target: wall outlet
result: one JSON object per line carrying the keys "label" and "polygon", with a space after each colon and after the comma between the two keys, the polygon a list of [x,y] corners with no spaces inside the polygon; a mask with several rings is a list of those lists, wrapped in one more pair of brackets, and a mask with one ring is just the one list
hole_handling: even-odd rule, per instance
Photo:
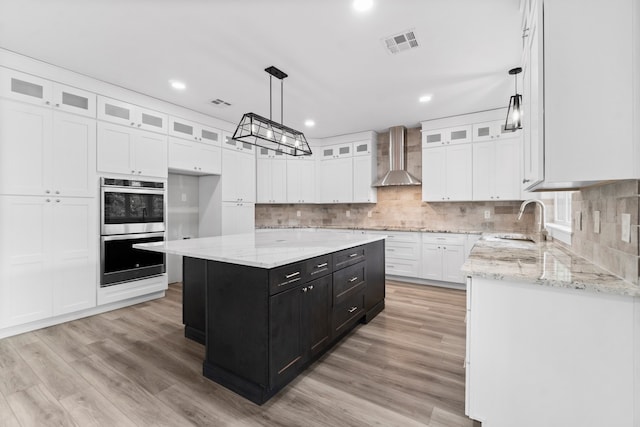
{"label": "wall outlet", "polygon": [[593,214],[594,225],[593,226],[593,230],[595,234],[599,234],[600,232],[600,211],[594,211]]}
{"label": "wall outlet", "polygon": [[367,216],[369,218],[373,217],[372,216],[372,211],[368,211]]}
{"label": "wall outlet", "polygon": [[491,218],[491,214],[490,210],[485,210],[484,213],[484,219],[489,219]]}
{"label": "wall outlet", "polygon": [[182,202],[186,202],[187,200],[187,194],[185,193],[181,193],[181,200]]}
{"label": "wall outlet", "polygon": [[624,214],[621,214],[621,240],[625,242],[629,243],[631,239],[631,215],[626,213],[622,213]]}
{"label": "wall outlet", "polygon": [[299,217],[301,217],[301,211],[299,210],[296,211],[296,216]]}
{"label": "wall outlet", "polygon": [[351,216],[350,211],[351,210],[346,210],[346,217],[349,218]]}

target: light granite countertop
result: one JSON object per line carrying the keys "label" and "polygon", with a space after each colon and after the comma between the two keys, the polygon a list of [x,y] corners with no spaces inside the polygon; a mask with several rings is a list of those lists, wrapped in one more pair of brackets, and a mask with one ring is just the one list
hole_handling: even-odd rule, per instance
{"label": "light granite countertop", "polygon": [[640,297],[640,287],[618,277],[585,259],[571,252],[566,248],[554,242],[542,242],[536,243],[528,241],[499,239],[496,235],[484,234],[482,238],[475,244],[468,259],[462,268],[463,272],[472,277],[479,277],[497,280],[508,280],[532,283],[547,286]]}
{"label": "light granite countertop", "polygon": [[437,233],[464,234],[472,234],[479,235],[483,233],[482,231],[470,230],[454,230],[450,229],[440,230],[424,228],[408,227],[395,227],[391,226],[379,227],[372,226],[368,227],[350,226],[264,226],[262,227],[257,227],[257,230],[263,230],[294,229],[323,230],[321,229],[334,230],[352,230],[365,231],[369,230],[373,231],[414,232]]}
{"label": "light granite countertop", "polygon": [[359,234],[344,234],[318,231],[313,233],[297,230],[271,230],[266,231],[213,237],[135,244],[134,248],[195,258],[225,262],[268,269],[346,249],[384,239],[385,235]]}

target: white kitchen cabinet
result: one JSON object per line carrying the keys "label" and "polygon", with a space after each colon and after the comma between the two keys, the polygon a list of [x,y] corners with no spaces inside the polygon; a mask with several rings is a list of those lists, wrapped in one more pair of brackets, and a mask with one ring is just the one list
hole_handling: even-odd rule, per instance
{"label": "white kitchen cabinet", "polygon": [[494,140],[504,138],[514,138],[519,136],[522,130],[510,131],[504,130],[505,120],[497,120],[486,122],[473,124],[473,142],[481,142]]}
{"label": "white kitchen cabinet", "polygon": [[287,171],[286,175],[287,183],[287,203],[314,203],[316,200],[315,194],[316,182],[316,162],[313,157],[305,156],[295,156],[297,157],[288,156],[286,160],[286,165]]}
{"label": "white kitchen cabinet", "polygon": [[96,139],[96,120],[47,108],[6,100],[0,100],[0,115],[2,122],[0,129],[0,194],[45,195],[95,197],[97,190],[95,183]]}
{"label": "white kitchen cabinet", "polygon": [[252,233],[255,229],[255,206],[253,203],[237,202],[222,202],[221,213],[221,235],[237,234],[242,233]]}
{"label": "white kitchen cabinet", "polygon": [[435,280],[456,283],[465,283],[465,277],[461,270],[466,258],[465,247],[466,238],[464,235],[452,234],[429,233],[423,235],[422,254],[422,265],[421,278],[431,280]]}
{"label": "white kitchen cabinet", "polygon": [[169,117],[169,135],[199,142],[208,143],[220,146],[222,145],[222,133],[220,130],[198,123],[174,117]]}
{"label": "white kitchen cabinet", "polygon": [[270,150],[265,148],[259,147],[257,151],[256,168],[256,203],[287,203],[287,168],[286,155],[282,152]]}
{"label": "white kitchen cabinet", "polygon": [[400,276],[408,278],[418,278],[420,275],[421,251],[421,233],[417,232],[397,231],[364,230],[362,233],[380,235],[385,235],[385,275]]}
{"label": "white kitchen cabinet", "polygon": [[353,161],[352,157],[342,157],[338,156],[334,158],[323,159],[319,162],[318,181],[319,203],[351,203],[353,200]]}
{"label": "white kitchen cabinet", "polygon": [[320,153],[320,160],[324,160],[342,158],[348,158],[352,157],[353,153],[353,143],[343,143],[330,146],[323,147],[319,149]]}
{"label": "white kitchen cabinet", "polygon": [[371,186],[377,177],[377,157],[375,144],[370,140],[367,140],[353,143],[353,203],[377,203],[377,189]]}
{"label": "white kitchen cabinet", "polygon": [[232,138],[233,134],[228,132],[222,132],[222,146],[227,149],[234,150],[245,153],[255,153],[255,146],[251,144],[244,142],[239,141]]}
{"label": "white kitchen cabinet", "polygon": [[100,96],[98,96],[98,110],[97,115],[98,119],[107,121],[133,128],[165,134],[167,133],[167,123],[168,119],[167,115],[135,105],[125,102]]}
{"label": "white kitchen cabinet", "polygon": [[0,328],[13,326],[95,306],[97,286],[97,218],[96,199],[35,196],[0,196],[0,286]]}
{"label": "white kitchen cabinet", "polygon": [[460,145],[432,148],[423,148],[422,153],[422,201],[467,201],[472,199],[472,144],[462,144]]}
{"label": "white kitchen cabinet", "polygon": [[168,173],[167,150],[167,136],[144,131],[134,128],[103,122],[98,122],[97,153],[97,167],[100,172],[113,173],[146,177],[155,177],[166,178]]}
{"label": "white kitchen cabinet", "polygon": [[465,125],[448,128],[429,130],[422,130],[422,147],[424,148],[463,143],[467,143],[472,141],[472,125]]}
{"label": "white kitchen cabinet", "polygon": [[254,203],[256,199],[256,162],[253,150],[231,149],[224,148],[222,151],[222,172],[221,176],[222,188],[222,201],[231,202],[237,202]]}
{"label": "white kitchen cabinet", "polygon": [[509,139],[497,139],[493,141],[473,144],[473,201],[492,200],[516,200],[521,199],[521,141],[519,137]]}
{"label": "white kitchen cabinet", "polygon": [[598,427],[603,426],[637,426],[640,394],[638,388],[638,350],[640,346],[640,334],[637,327],[640,316],[640,299],[627,296],[541,285],[537,283],[511,280],[495,280],[473,277],[468,281],[467,302],[466,415],[488,426],[517,426],[521,427],[560,426]]}
{"label": "white kitchen cabinet", "polygon": [[0,67],[0,95],[4,97],[45,107],[51,107],[62,111],[96,118],[96,95],[90,92],[17,71]]}
{"label": "white kitchen cabinet", "polygon": [[201,143],[173,137],[169,137],[168,146],[168,167],[170,171],[195,175],[208,175],[213,174],[217,175],[221,174],[222,150],[220,146],[205,143]]}
{"label": "white kitchen cabinet", "polygon": [[523,169],[522,188],[526,189],[538,184],[544,180],[544,133],[543,108],[544,86],[544,61],[542,47],[542,0],[533,5],[528,20],[529,28],[525,30],[523,64],[523,115],[522,119],[523,133],[523,154],[522,159]]}

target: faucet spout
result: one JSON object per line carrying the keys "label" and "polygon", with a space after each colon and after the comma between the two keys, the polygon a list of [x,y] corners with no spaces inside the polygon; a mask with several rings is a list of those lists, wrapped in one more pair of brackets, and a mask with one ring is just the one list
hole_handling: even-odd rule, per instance
{"label": "faucet spout", "polygon": [[517,219],[517,220],[521,220],[525,208],[528,204],[533,203],[537,204],[540,208],[540,221],[538,229],[538,232],[546,236],[545,217],[545,207],[544,203],[540,200],[534,199],[530,199],[522,202]]}

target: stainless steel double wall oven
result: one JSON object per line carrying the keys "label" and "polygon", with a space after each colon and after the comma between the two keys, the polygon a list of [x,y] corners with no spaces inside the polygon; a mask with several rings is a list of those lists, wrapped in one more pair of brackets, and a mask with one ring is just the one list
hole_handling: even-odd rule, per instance
{"label": "stainless steel double wall oven", "polygon": [[165,241],[165,186],[164,182],[143,181],[108,178],[101,178],[101,287],[109,286],[129,281],[165,273],[165,254],[133,249],[132,245],[137,243],[160,242]]}

